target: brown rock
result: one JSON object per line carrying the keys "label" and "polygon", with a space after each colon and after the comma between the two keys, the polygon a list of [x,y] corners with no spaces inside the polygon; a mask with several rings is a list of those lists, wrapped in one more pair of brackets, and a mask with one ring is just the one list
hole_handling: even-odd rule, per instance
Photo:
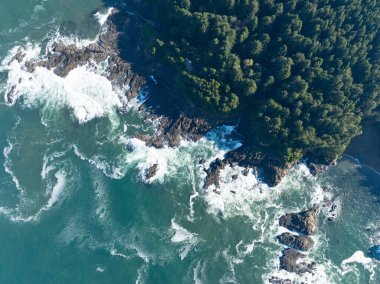
{"label": "brown rock", "polygon": [[291,249],[284,249],[283,254],[280,258],[280,268],[293,273],[302,274],[308,272],[312,273],[315,269],[315,263],[306,263],[301,261],[304,257],[305,259],[305,255],[295,250],[290,248]]}
{"label": "brown rock", "polygon": [[315,206],[311,208],[311,209],[297,213],[287,213],[280,217],[279,224],[280,225],[290,230],[299,232],[306,235],[313,234],[317,231],[317,218],[320,211],[319,207]]}
{"label": "brown rock", "polygon": [[291,247],[297,250],[306,251],[310,249],[314,246],[314,242],[311,237],[307,236],[297,236],[287,232],[277,236],[278,241],[283,244],[287,246]]}
{"label": "brown rock", "polygon": [[149,178],[155,177],[153,176],[157,173],[158,169],[158,164],[153,164],[153,165],[149,167],[146,171],[146,175],[145,173],[146,179],[151,179]]}
{"label": "brown rock", "polygon": [[209,169],[208,169],[204,171],[208,174],[207,175],[204,187],[206,190],[209,186],[214,185],[218,188],[220,184],[219,180],[220,172],[224,169],[226,165],[226,161],[224,160],[220,160],[218,157],[216,160],[211,163]]}

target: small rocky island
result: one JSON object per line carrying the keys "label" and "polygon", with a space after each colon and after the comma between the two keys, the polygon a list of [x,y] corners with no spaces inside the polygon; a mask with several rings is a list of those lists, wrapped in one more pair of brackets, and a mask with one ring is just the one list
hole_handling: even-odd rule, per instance
{"label": "small rocky island", "polygon": [[311,236],[317,232],[318,224],[318,217],[320,210],[318,206],[313,206],[311,209],[296,213],[287,213],[279,218],[279,225],[287,229],[292,232],[285,232],[278,236],[277,239],[280,243],[287,247],[284,249],[280,258],[280,268],[292,273],[302,274],[306,272],[313,273],[316,264],[314,262],[310,263],[302,261],[306,256],[303,252],[309,251],[314,246],[314,242]]}

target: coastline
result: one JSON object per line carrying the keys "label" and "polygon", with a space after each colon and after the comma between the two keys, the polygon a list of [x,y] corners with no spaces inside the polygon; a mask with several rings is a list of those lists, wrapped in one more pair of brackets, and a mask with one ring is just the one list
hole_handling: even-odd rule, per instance
{"label": "coastline", "polygon": [[[246,122],[240,121],[235,117],[227,117],[205,113],[194,106],[189,101],[178,95],[178,90],[175,89],[173,79],[173,70],[154,61],[151,56],[145,54],[140,45],[144,44],[139,37],[139,27],[141,19],[135,13],[114,9],[109,11],[108,18],[104,20],[102,30],[97,39],[86,46],[79,47],[74,44],[58,41],[53,44],[47,58],[42,60],[26,60],[23,52],[20,49],[10,62],[17,61],[25,65],[27,72],[33,73],[37,67],[44,67],[53,70],[55,74],[61,77],[67,76],[70,71],[79,66],[107,61],[109,65],[107,78],[111,81],[113,86],[122,90],[126,89],[124,95],[127,100],[121,99],[124,104],[117,109],[121,114],[128,110],[128,103],[131,99],[136,98],[145,87],[150,88],[152,94],[140,105],[139,110],[149,120],[158,120],[157,128],[154,135],[139,135],[135,137],[148,145],[160,149],[167,145],[171,147],[178,147],[182,139],[189,141],[197,141],[204,137],[209,130],[224,125],[236,125],[236,133],[243,142],[242,146],[227,153],[222,160],[217,159],[211,162],[209,168],[205,169],[207,176],[204,188],[214,185],[218,187],[219,173],[228,165],[233,166],[238,165],[244,169],[240,174],[245,175],[252,170],[260,179],[271,187],[277,186],[294,165],[284,162],[247,132]],[[362,156],[372,159],[371,155],[365,154],[358,155],[362,138],[358,137],[358,142],[353,141],[351,148],[357,151],[349,150],[347,154],[357,157],[365,162]],[[7,91],[8,104],[13,104],[17,96],[17,86],[13,86]],[[316,174],[324,170],[327,166],[312,162],[308,164],[312,173]],[[375,170],[380,170],[380,156],[378,156],[375,165]]]}
{"label": "coastline", "polygon": [[[4,229],[13,228],[2,240],[10,254],[19,251],[20,258],[3,259],[4,267],[20,267],[19,259],[29,258],[24,243],[37,252],[31,264],[19,273],[0,276],[3,282],[11,282],[31,275],[41,282],[47,281],[34,272],[41,267],[47,267],[58,250],[61,257],[49,268],[50,272],[73,281],[85,274],[88,281],[116,282],[120,281],[184,283],[211,283],[227,281],[246,283],[268,283],[272,284],[311,283],[374,282],[380,277],[376,261],[367,256],[367,249],[379,244],[380,232],[378,221],[380,205],[376,197],[380,176],[347,152],[334,167],[313,164],[311,158],[283,169],[275,153],[255,139],[256,131],[249,134],[246,127],[252,121],[227,119],[200,112],[177,92],[173,81],[168,81],[168,73],[163,80],[147,69],[143,70],[133,58],[127,60],[120,55],[124,47],[115,40],[134,40],[111,25],[135,17],[127,13],[108,17],[113,8],[89,14],[99,19],[101,31],[93,41],[93,36],[69,39],[57,32],[56,37],[49,39],[47,52],[38,37],[26,40],[26,44],[12,41],[3,65],[8,76],[1,100],[6,112],[1,128],[4,133],[2,141],[4,168],[1,174],[2,183],[0,213]],[[66,275],[65,264],[73,261],[74,270]],[[267,185],[271,178],[281,184],[272,188]],[[41,49],[31,56],[33,42]],[[33,229],[24,234],[22,229],[25,225]]]}

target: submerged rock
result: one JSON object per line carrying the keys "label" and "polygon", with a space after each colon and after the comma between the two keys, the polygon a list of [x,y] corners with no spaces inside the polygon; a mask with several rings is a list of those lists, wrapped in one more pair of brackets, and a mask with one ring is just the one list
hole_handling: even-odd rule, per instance
{"label": "submerged rock", "polygon": [[283,250],[283,254],[280,258],[280,268],[293,273],[302,274],[307,272],[312,273],[315,269],[315,263],[308,263],[300,261],[301,259],[305,258],[305,255],[291,248]]}
{"label": "submerged rock", "polygon": [[314,246],[314,242],[312,238],[309,236],[298,236],[287,232],[277,236],[277,238],[280,243],[293,248],[297,250],[306,251],[310,249]]}
{"label": "submerged rock", "polygon": [[145,173],[146,179],[152,179],[150,178],[154,177],[158,170],[158,164],[153,164],[153,165],[149,167],[146,171],[146,175]]}
{"label": "submerged rock", "polygon": [[315,206],[311,208],[311,209],[297,213],[287,213],[279,218],[279,225],[284,227],[290,230],[298,232],[307,235],[314,234],[317,230],[317,218],[320,211],[319,206]]}
{"label": "submerged rock", "polygon": [[270,277],[268,281],[269,281],[270,284],[292,284],[292,281],[289,279],[284,279],[277,277],[274,276]]}
{"label": "submerged rock", "polygon": [[372,258],[380,261],[380,245],[376,245],[368,249],[368,255]]}

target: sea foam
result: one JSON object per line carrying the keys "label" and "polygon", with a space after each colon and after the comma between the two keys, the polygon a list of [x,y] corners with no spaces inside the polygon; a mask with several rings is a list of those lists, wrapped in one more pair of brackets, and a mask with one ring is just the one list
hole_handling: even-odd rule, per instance
{"label": "sea foam", "polygon": [[94,14],[94,16],[98,21],[101,27],[102,26],[106,23],[106,22],[108,18],[112,13],[114,9],[115,8],[110,7],[103,13],[99,11]]}
{"label": "sea foam", "polygon": [[23,99],[21,103],[24,107],[34,108],[39,106],[44,111],[51,111],[66,107],[70,110],[74,119],[81,123],[87,122],[97,117],[108,115],[116,116],[115,112],[117,107],[121,107],[121,102],[118,95],[113,89],[111,82],[105,77],[94,72],[88,65],[75,67],[65,78],[57,76],[53,71],[43,67],[37,67],[33,73],[26,71],[24,66],[26,61],[31,60],[35,60],[41,56],[39,47],[28,44],[25,49],[18,47],[14,48],[10,53],[12,58],[20,49],[26,54],[25,58],[21,61],[7,59],[3,60],[2,64],[8,71],[8,90],[15,86],[14,92],[18,95],[13,99],[15,103],[21,96]]}
{"label": "sea foam", "polygon": [[171,221],[171,228],[174,232],[174,234],[170,240],[174,243],[181,243],[185,244],[180,248],[180,256],[181,260],[182,260],[186,257],[189,252],[198,242],[198,238],[197,234],[193,233],[190,232],[176,223],[174,217]]}

